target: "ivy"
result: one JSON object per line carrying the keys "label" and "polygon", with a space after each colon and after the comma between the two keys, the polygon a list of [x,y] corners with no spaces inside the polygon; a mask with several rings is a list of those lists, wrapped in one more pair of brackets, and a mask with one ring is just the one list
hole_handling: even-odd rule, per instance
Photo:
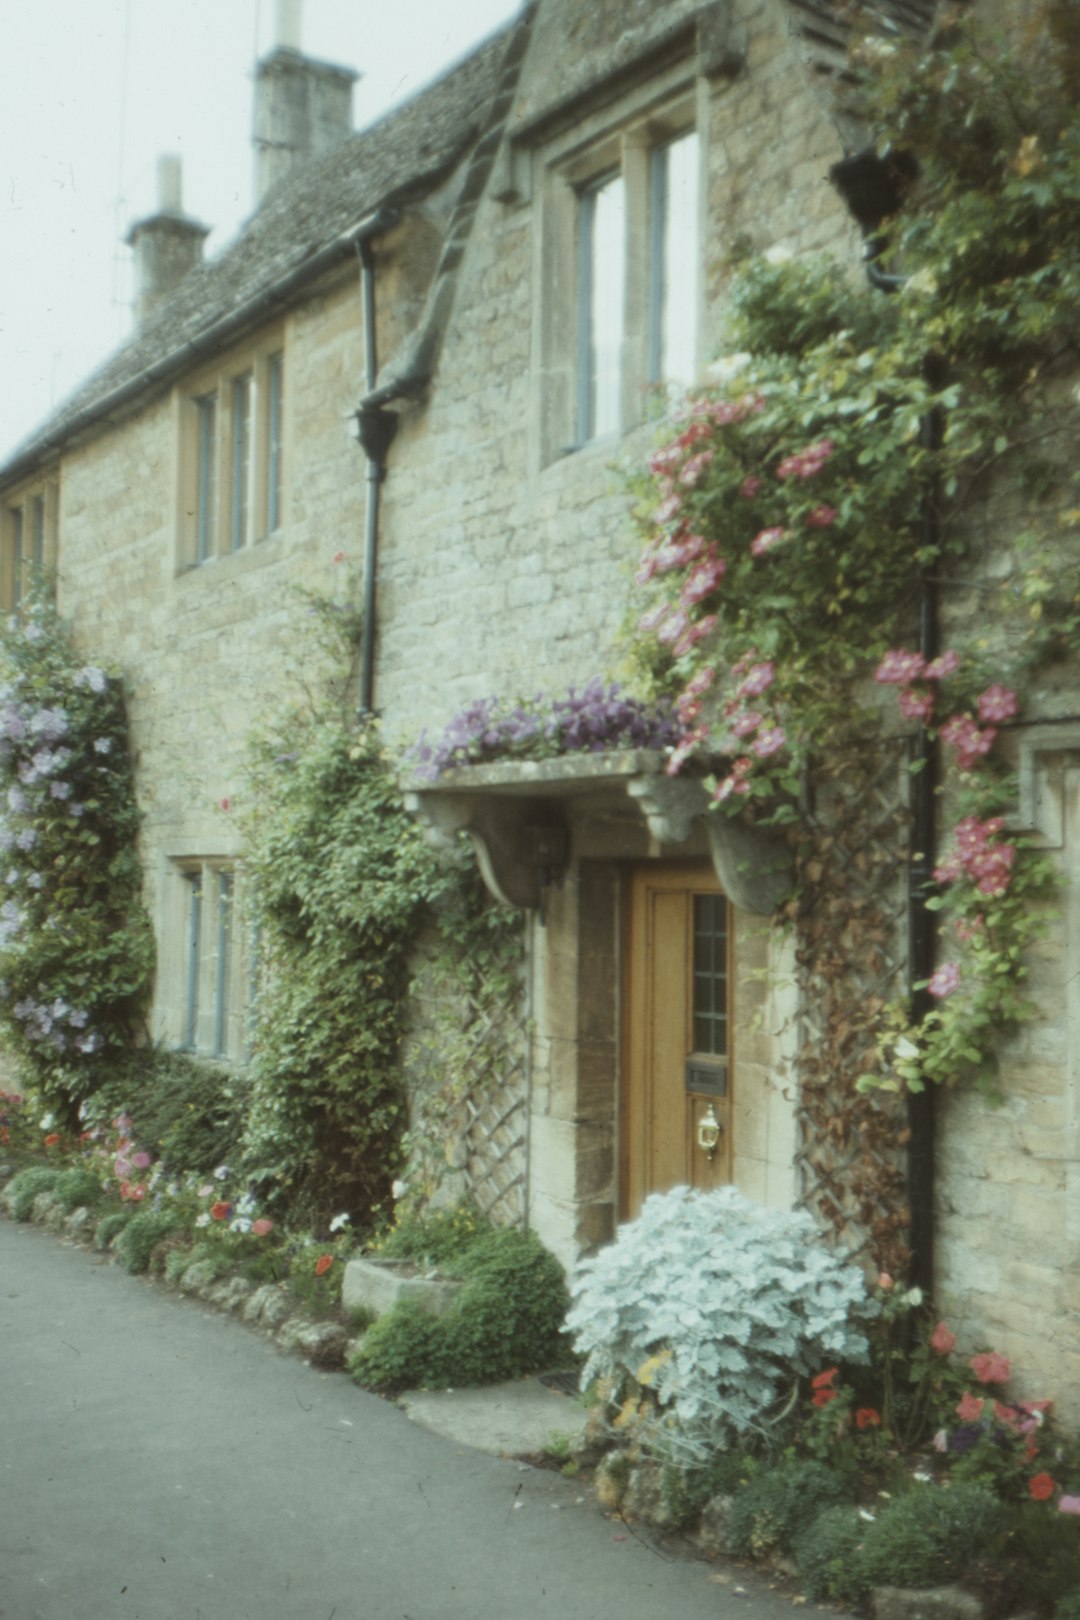
{"label": "ivy", "polygon": [[426,928],[434,924],[443,939],[461,935],[458,980],[467,994],[473,977],[493,967],[483,941],[500,929],[478,897],[479,883],[470,867],[435,856],[403,802],[397,783],[398,760],[384,747],[376,720],[355,718],[350,670],[356,646],[353,620],[315,604],[321,639],[305,656],[303,694],[270,719],[253,746],[249,785],[247,870],[260,971],[251,1067],[251,1095],[243,1146],[246,1171],[263,1192],[318,1225],[344,1210],[361,1229],[384,1208],[407,1147],[408,1105],[402,1059],[417,949]]}
{"label": "ivy", "polygon": [[127,1059],[142,1036],[154,958],[151,926],[141,900],[142,873],[137,849],[138,825],[123,684],[115,673],[81,662],[52,604],[40,599],[29,601],[0,637],[0,790],[4,812],[0,824],[0,1015],[6,1040],[34,1088],[65,1124],[73,1127],[81,1109]]}

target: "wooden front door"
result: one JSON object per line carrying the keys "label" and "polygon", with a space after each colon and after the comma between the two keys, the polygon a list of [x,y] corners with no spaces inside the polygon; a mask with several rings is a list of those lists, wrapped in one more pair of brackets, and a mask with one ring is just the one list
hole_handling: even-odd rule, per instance
{"label": "wooden front door", "polygon": [[623,1100],[620,1142],[620,1218],[633,1217],[648,1193],[683,1183],[706,1189],[731,1180],[730,1084],[730,911],[710,865],[654,863],[635,868],[627,883],[629,922],[625,938]]}

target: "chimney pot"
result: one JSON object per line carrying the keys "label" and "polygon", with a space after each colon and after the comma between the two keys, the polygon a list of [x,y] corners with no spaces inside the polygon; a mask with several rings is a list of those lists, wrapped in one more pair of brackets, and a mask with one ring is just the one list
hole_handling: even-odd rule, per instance
{"label": "chimney pot", "polygon": [[278,47],[301,52],[302,16],[302,0],[276,0],[276,40]]}
{"label": "chimney pot", "polygon": [[203,242],[210,229],[184,214],[182,207],[182,169],[180,156],[165,153],[157,161],[157,212],[132,224],[126,239],[134,253],[136,276],[136,318],[140,326],[149,313],[201,262]]}

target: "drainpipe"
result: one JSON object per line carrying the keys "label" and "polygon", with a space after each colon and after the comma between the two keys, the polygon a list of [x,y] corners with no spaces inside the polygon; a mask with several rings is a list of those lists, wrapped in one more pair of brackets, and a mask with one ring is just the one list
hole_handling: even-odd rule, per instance
{"label": "drainpipe", "polygon": [[[908,875],[908,992],[913,1022],[922,1023],[933,1003],[926,990],[913,987],[928,980],[935,969],[936,917],[924,904],[934,890],[933,871],[936,840],[935,814],[938,777],[937,745],[921,722],[913,748],[912,829],[914,849]],[[910,154],[893,152],[883,158],[871,148],[840,161],[829,174],[866,238],[865,269],[869,285],[890,295],[903,289],[907,277],[883,271],[879,261],[884,251],[883,222],[898,209],[904,190],[919,170]],[[911,1282],[931,1297],[934,1279],[936,1121],[933,1085],[927,1085],[923,1092],[907,1094],[908,1148],[908,1199],[910,1214]],[[918,650],[928,663],[938,655],[938,592],[930,567],[923,564],[918,577]],[[935,550],[939,536],[938,489],[932,484],[923,497],[920,544],[925,551]],[[919,445],[930,453],[941,441],[941,419],[936,411],[922,418]]]}
{"label": "drainpipe", "polygon": [[365,396],[356,413],[357,435],[367,457],[364,551],[364,585],[362,631],[360,713],[366,717],[374,714],[374,666],[377,623],[377,575],[381,484],[386,476],[386,458],[398,426],[398,417],[380,404],[370,402],[376,383],[378,371],[375,262],[371,235],[365,234],[357,239],[357,251],[360,263],[365,359]]}

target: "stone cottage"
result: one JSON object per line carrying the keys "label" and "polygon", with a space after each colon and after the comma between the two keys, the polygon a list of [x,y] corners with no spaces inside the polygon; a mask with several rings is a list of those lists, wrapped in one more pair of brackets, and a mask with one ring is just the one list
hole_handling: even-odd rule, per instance
{"label": "stone cottage", "polygon": [[[740,237],[798,255],[827,251],[858,266],[863,244],[829,172],[856,140],[833,96],[847,39],[833,0],[539,0],[435,84],[361,134],[349,128],[350,73],[283,43],[257,66],[257,207],[234,244],[203,263],[203,227],[183,212],[177,170],[164,162],[158,210],[130,232],[139,278],[137,330],[119,352],[0,468],[0,589],[13,610],[34,569],[54,572],[59,604],[89,655],[122,665],[133,688],[147,891],[159,942],[153,1035],[212,1060],[243,1062],[248,1013],[237,840],[223,811],[242,777],[244,744],[265,694],[286,678],[290,586],[337,591],[345,566],[358,572],[365,611],[364,701],[400,746],[484,695],[563,691],[610,673],[636,549],[615,464],[642,464],[654,443],[656,398],[695,381],[724,345],[726,253]],[[697,782],[667,779],[657,754],[633,753],[489,766],[410,785],[412,806],[438,837],[468,830],[492,890],[522,911],[527,932],[528,1055],[506,1096],[511,1202],[563,1260],[605,1240],[651,1189],[732,1181],[751,1197],[785,1207],[804,1197],[808,1160],[792,1067],[800,1038],[790,943],[768,920],[786,881],[782,852],[730,845]],[[1003,1109],[951,1097],[938,1112],[935,1252],[938,1292],[973,1345],[993,1340],[1061,1395],[1080,1390],[1075,1271],[1080,1232],[1080,1132],[1075,1065],[1080,914],[1072,887],[1039,962],[1040,1017],[1005,1064]],[[1023,815],[1075,871],[1080,730],[1034,722],[1020,736]],[[885,25],[918,32],[931,22],[930,0],[889,0]]]}

